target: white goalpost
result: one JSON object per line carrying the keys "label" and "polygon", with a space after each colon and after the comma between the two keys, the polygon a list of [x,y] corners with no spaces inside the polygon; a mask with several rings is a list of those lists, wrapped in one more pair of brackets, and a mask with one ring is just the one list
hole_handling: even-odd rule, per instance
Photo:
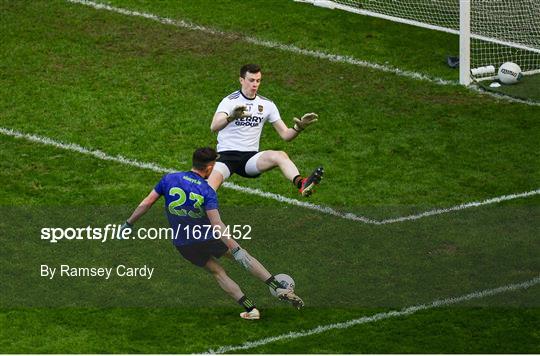
{"label": "white goalpost", "polygon": [[460,51],[460,84],[469,85],[472,80],[492,79],[498,67],[505,62],[511,61],[518,64],[525,75],[540,73],[540,0],[294,0],[298,2],[309,3],[326,8],[343,10],[363,15],[376,17],[392,21],[459,35]]}

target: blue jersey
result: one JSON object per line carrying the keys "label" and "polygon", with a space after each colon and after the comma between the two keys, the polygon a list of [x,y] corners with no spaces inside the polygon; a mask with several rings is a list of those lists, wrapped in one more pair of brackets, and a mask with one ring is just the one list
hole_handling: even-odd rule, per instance
{"label": "blue jersey", "polygon": [[212,210],[218,208],[218,202],[216,193],[201,176],[196,173],[190,171],[188,172],[179,172],[167,174],[161,179],[154,189],[157,193],[164,196],[165,200],[165,209],[169,223],[174,233],[173,243],[178,246],[184,246],[204,242],[213,239],[212,230],[205,210]]}

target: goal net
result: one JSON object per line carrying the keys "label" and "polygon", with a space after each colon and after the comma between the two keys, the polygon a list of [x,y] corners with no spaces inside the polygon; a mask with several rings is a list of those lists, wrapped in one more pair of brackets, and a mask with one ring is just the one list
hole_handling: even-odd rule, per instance
{"label": "goal net", "polygon": [[[464,81],[460,78],[461,83],[470,83],[470,69],[492,66],[496,69],[503,63],[509,61],[517,63],[525,74],[540,73],[540,0],[334,0],[295,0],[320,6],[340,9],[364,15],[379,17],[389,20],[460,35],[461,41],[467,41],[467,46],[462,48],[460,55],[460,64],[465,64],[467,67],[465,72],[469,80]],[[476,79],[493,76],[494,72],[489,70],[473,70]],[[460,14],[460,2],[466,4],[466,15]]]}

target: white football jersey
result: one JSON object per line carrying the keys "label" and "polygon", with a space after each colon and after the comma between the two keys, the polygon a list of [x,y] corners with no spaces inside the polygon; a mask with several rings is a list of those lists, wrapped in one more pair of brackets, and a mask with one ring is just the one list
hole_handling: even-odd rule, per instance
{"label": "white football jersey", "polygon": [[218,133],[217,152],[228,151],[258,151],[260,138],[262,132],[263,126],[266,121],[273,123],[281,119],[279,112],[275,104],[268,99],[258,95],[253,99],[246,98],[239,89],[223,99],[218,106],[216,113],[223,112],[230,115],[235,106],[241,105],[245,105],[251,116],[237,119],[230,123]]}

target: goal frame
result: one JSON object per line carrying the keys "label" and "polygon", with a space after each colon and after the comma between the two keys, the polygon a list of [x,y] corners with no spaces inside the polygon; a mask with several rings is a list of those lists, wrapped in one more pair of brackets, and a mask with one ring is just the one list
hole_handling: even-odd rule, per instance
{"label": "goal frame", "polygon": [[[342,10],[362,15],[374,17],[400,23],[448,33],[458,35],[459,37],[459,83],[465,85],[470,85],[473,81],[473,77],[471,74],[471,39],[475,39],[529,51],[540,54],[540,49],[527,46],[523,44],[501,40],[471,33],[471,0],[459,0],[459,30],[431,24],[419,21],[397,17],[342,4],[336,3],[330,0],[294,0],[295,2],[306,3],[325,8]],[[531,75],[540,73],[540,67],[539,69],[523,72],[523,75]],[[494,79],[494,76],[480,78],[475,80],[485,80]]]}

